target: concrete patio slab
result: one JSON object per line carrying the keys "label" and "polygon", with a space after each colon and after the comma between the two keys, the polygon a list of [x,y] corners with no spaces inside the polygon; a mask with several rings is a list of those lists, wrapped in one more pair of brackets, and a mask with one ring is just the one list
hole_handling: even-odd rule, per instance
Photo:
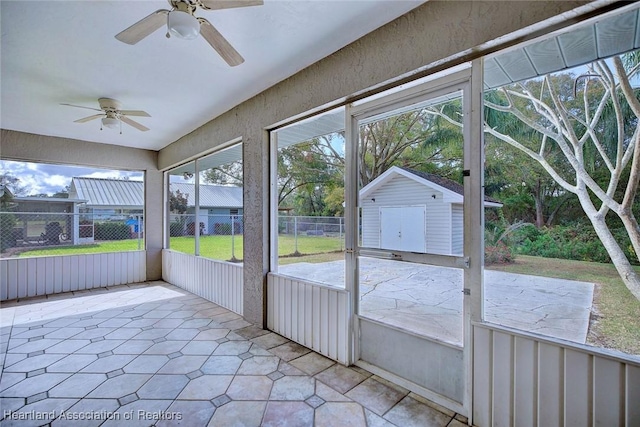
{"label": "concrete patio slab", "polygon": [[[360,257],[360,293],[361,315],[376,320],[426,336],[457,345],[462,345],[463,270],[459,269]],[[579,343],[585,343],[588,331],[594,288],[593,283],[566,280],[485,270],[485,320],[505,326]],[[331,286],[344,287],[345,269],[344,260],[322,263],[298,263],[279,266],[279,273]]]}

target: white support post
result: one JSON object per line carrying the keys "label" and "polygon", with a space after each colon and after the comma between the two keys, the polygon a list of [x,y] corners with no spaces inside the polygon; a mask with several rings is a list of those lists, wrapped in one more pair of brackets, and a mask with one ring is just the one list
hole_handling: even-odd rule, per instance
{"label": "white support post", "polygon": [[196,159],[194,165],[195,171],[194,175],[195,201],[194,213],[195,217],[194,230],[195,246],[195,250],[194,255],[199,257],[200,253],[200,201],[199,168],[199,161],[200,160]]}
{"label": "white support post", "polygon": [[483,97],[483,59],[477,59],[472,62],[471,84],[465,92],[464,100],[465,104],[465,129],[464,168],[469,174],[464,179],[464,254],[470,258],[469,268],[464,270],[464,286],[470,292],[464,296],[464,310],[463,327],[465,374],[465,395],[464,404],[470,425],[473,421],[473,352],[472,321],[481,321],[484,303],[484,164]]}
{"label": "white support post", "polygon": [[357,285],[358,273],[358,257],[356,252],[358,244],[358,172],[357,168],[358,162],[358,120],[352,116],[351,106],[347,104],[345,112],[345,216],[345,286],[350,298],[348,314],[348,322],[350,326],[348,332],[348,360],[350,364],[356,362],[359,356],[359,351],[357,315],[359,304],[359,290]]}

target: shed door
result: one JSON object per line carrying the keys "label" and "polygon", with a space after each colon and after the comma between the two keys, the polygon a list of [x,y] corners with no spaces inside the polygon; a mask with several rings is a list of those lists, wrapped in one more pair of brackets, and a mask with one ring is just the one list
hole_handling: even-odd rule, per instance
{"label": "shed door", "polygon": [[426,250],[426,235],[425,231],[426,223],[426,206],[402,206],[400,207],[380,207],[380,233],[381,249],[385,249],[424,253]]}

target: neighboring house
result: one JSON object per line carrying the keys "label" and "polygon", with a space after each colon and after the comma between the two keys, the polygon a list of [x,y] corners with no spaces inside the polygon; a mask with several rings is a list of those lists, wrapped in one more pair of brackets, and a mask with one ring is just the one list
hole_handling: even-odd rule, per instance
{"label": "neighboring house", "polygon": [[83,199],[87,200],[85,212],[93,214],[93,219],[126,219],[130,216],[143,214],[144,196],[144,182],[138,181],[94,178],[74,177],[70,186],[69,193],[69,199]]}
{"label": "neighboring house", "polygon": [[[234,229],[235,233],[242,233],[241,219],[243,214],[243,187],[231,186],[207,185],[200,185],[199,196],[199,204],[200,208],[198,214],[202,234],[230,234],[233,217]],[[187,213],[191,214],[195,214],[195,189],[194,184],[184,183],[170,183],[170,191],[174,193],[180,191],[187,199]]]}
{"label": "neighboring house", "polygon": [[[463,186],[455,181],[435,175],[394,166],[361,189],[359,195],[362,215],[361,219],[363,247],[405,251],[412,252],[451,255],[463,255]],[[485,207],[502,207],[500,203],[495,200],[485,197]]]}
{"label": "neighboring house", "polygon": [[[144,183],[140,181],[134,181],[110,179],[73,177],[70,189],[70,198],[86,199],[86,213],[93,213],[94,219],[118,218],[123,219],[143,214],[144,194]],[[198,215],[201,223],[202,234],[228,234],[233,217],[241,218],[243,214],[242,204],[243,200],[242,187],[236,187],[213,185],[200,185],[200,207]],[[187,199],[187,214],[195,214],[195,185],[188,183],[170,183],[170,189],[173,193],[180,191]],[[193,226],[188,226],[195,221],[190,217],[184,224],[186,234],[193,234]],[[215,224],[230,224],[223,227]],[[239,228],[235,232],[242,232]]]}

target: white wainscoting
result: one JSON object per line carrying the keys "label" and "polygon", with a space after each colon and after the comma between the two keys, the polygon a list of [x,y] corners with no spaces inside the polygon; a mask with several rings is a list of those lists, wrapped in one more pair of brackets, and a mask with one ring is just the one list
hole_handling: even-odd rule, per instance
{"label": "white wainscoting", "polygon": [[296,342],[343,364],[348,364],[348,343],[349,295],[347,291],[269,272],[267,283],[267,328]]}
{"label": "white wainscoting", "polygon": [[129,251],[123,252],[18,258],[0,259],[0,301],[12,300],[22,298],[45,295],[132,283],[146,281],[146,251]]}
{"label": "white wainscoting", "polygon": [[243,268],[242,264],[233,263],[205,258],[169,250],[163,250],[163,263],[162,274],[165,281],[206,299],[241,315],[243,314]]}
{"label": "white wainscoting", "polygon": [[585,346],[558,343],[484,324],[473,324],[474,366],[473,421],[478,427],[501,426],[578,426],[640,426],[640,362],[633,362],[602,352],[592,352]]}

